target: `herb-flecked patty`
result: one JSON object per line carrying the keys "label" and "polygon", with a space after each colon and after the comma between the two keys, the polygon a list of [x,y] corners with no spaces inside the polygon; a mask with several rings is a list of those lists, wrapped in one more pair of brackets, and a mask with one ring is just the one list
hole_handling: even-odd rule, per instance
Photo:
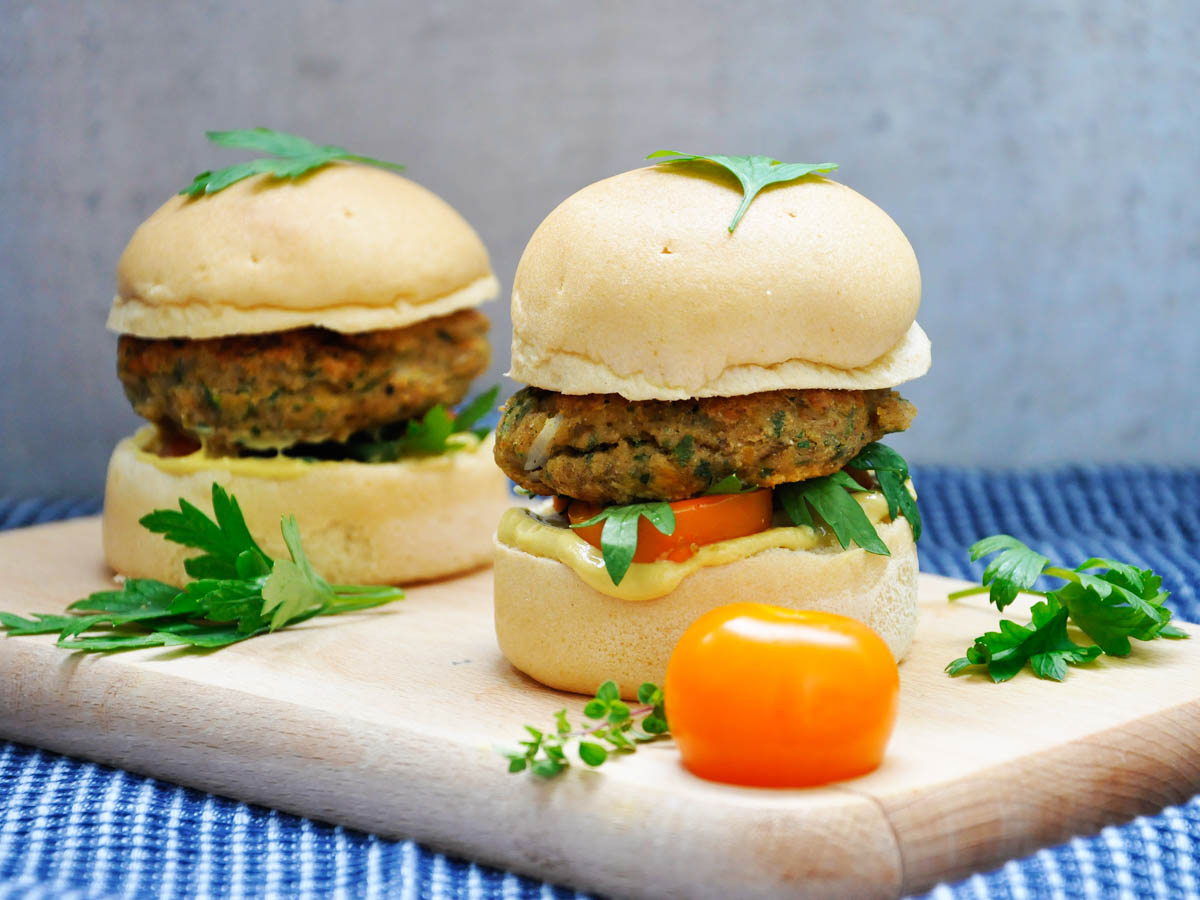
{"label": "herb-flecked patty", "polygon": [[241,447],[258,449],[287,447],[298,442],[341,441],[357,431],[419,416],[436,404],[456,404],[489,363],[488,319],[476,310],[467,310],[397,329],[345,334],[315,327],[280,332],[199,340],[120,338],[118,350],[118,374],[134,410],[147,419],[204,441],[211,452],[233,454]]}
{"label": "herb-flecked patty", "polygon": [[539,495],[559,495],[600,504],[623,504],[641,500],[677,500],[699,495],[733,473],[746,485],[770,486],[831,474],[844,466],[862,447],[887,433],[906,430],[915,414],[914,406],[891,390],[781,390],[740,396],[671,401],[629,401],[616,394],[568,395],[527,387],[511,397],[503,409],[496,436],[495,461],[517,484]]}

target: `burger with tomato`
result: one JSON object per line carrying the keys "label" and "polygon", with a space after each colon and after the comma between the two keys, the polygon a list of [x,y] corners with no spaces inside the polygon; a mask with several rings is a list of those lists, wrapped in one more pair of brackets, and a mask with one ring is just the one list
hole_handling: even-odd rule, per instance
{"label": "burger with tomato", "polygon": [[182,584],[189,550],[141,527],[142,516],[184,501],[209,510],[214,481],[237,497],[250,531],[273,558],[288,554],[280,535],[280,516],[295,515],[304,533],[306,550],[316,568],[336,583],[401,583],[438,577],[488,563],[495,521],[510,501],[507,483],[492,461],[491,436],[477,426],[495,398],[484,395],[452,412],[489,364],[488,318],[476,308],[498,291],[485,246],[462,216],[433,192],[383,167],[291,135],[258,129],[210,134],[215,142],[285,155],[199,175],[193,187],[170,199],[136,230],[120,258],[109,327],[119,334],[117,372],[132,407],[150,423],[118,444],[109,463],[103,517],[103,542],[108,563],[121,574]]}
{"label": "burger with tomato", "polygon": [[764,157],[679,157],[592,184],[562,202],[535,231],[520,260],[512,295],[512,377],[528,384],[505,404],[497,430],[495,461],[523,491],[545,500],[505,512],[495,540],[495,623],[500,649],[515,667],[548,686],[587,694],[609,678],[631,694],[644,681],[662,682],[670,652],[688,625],[709,609],[742,600],[846,614],[878,631],[898,661],[909,651],[917,620],[917,542],[921,524],[905,460],[879,440],[909,427],[916,409],[893,388],[928,371],[931,345],[915,319],[920,299],[920,271],[911,245],[889,215],[850,188],[815,173],[833,168],[782,164]]}

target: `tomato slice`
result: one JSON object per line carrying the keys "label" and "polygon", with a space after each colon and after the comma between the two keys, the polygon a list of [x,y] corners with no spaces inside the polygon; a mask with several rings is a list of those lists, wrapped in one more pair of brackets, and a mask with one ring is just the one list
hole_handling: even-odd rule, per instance
{"label": "tomato slice", "polygon": [[[638,524],[638,545],[633,562],[648,563],[666,559],[681,562],[693,556],[698,548],[705,545],[761,532],[772,526],[772,492],[768,489],[738,494],[710,495],[670,503],[676,519],[674,534],[665,535],[643,517]],[[571,500],[567,509],[568,518],[573,525],[582,522],[600,513],[603,506]],[[601,523],[573,530],[581,538],[599,549],[603,527]]]}

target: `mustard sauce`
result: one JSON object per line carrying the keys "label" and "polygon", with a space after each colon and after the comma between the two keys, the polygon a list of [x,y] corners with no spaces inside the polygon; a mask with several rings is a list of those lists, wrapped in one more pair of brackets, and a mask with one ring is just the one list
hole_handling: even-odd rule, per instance
{"label": "mustard sauce", "polygon": [[[267,457],[210,456],[204,447],[184,456],[162,456],[157,451],[157,430],[153,425],[141,427],[131,439],[137,460],[152,465],[167,474],[182,475],[219,470],[246,477],[285,480],[300,478],[317,467],[326,466],[368,465],[375,466],[382,464],[331,460],[309,460],[279,455]],[[454,434],[448,441],[457,444],[466,452],[476,450],[482,441],[471,433]],[[445,454],[427,458],[435,464],[444,465]],[[416,457],[402,460],[406,464],[421,464],[426,459]]]}

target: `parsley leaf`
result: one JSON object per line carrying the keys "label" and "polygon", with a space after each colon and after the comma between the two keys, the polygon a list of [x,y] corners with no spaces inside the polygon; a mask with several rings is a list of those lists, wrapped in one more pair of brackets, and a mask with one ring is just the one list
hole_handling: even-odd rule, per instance
{"label": "parsley leaf", "polygon": [[843,471],[832,475],[781,485],[776,488],[776,493],[786,513],[795,525],[815,526],[814,512],[833,532],[844,550],[853,542],[866,551],[877,555],[890,556],[890,551],[879,536],[862,507],[849,493],[866,490]]}
{"label": "parsley leaf", "polygon": [[887,502],[891,518],[895,519],[898,513],[910,523],[914,541],[919,540],[922,532],[922,522],[918,506],[907,485],[909,474],[908,464],[901,455],[889,447],[877,442],[868,444],[847,464],[847,468],[873,471]]}
{"label": "parsley leaf", "polygon": [[838,169],[837,163],[783,163],[768,156],[734,156],[685,154],[678,151],[658,150],[648,155],[645,159],[662,159],[664,163],[710,162],[726,169],[737,178],[743,189],[743,199],[728,227],[728,231],[732,233],[759,192],[768,185],[792,181],[814,173],[827,173]]}
{"label": "parsley leaf", "polygon": [[194,578],[232,578],[247,577],[252,572],[263,574],[270,570],[269,559],[250,535],[236,500],[214,481],[212,488],[212,499],[215,521],[186,500],[179,499],[180,510],[156,510],[138,520],[140,524],[153,533],[162,534],[167,541],[204,550],[205,554],[185,560],[185,571]]}
{"label": "parsley leaf", "polygon": [[[1168,625],[1172,613],[1163,605],[1169,594],[1160,590],[1162,579],[1151,570],[1144,570],[1111,560],[1092,559],[1073,570],[1081,576],[1079,582],[1069,582],[1055,592],[1055,596],[1068,607],[1072,621],[1086,633],[1109,655],[1124,656],[1131,652],[1130,638],[1147,641],[1159,636]],[[1109,570],[1096,576],[1088,575],[1086,570],[1103,567]],[[1172,628],[1164,636],[1170,637],[1185,633]]]}
{"label": "parsley leaf", "polygon": [[480,438],[485,437],[491,429],[475,427],[494,407],[501,387],[497,385],[468,402],[455,414],[450,412],[441,404],[435,405],[420,419],[412,419],[405,424],[403,433],[394,437],[381,430],[363,440],[352,440],[346,445],[352,457],[365,462],[387,462],[413,455],[430,455],[451,452],[461,449],[462,443],[451,441],[452,435],[470,433]]}
{"label": "parsley leaf", "polygon": [[520,750],[497,750],[509,761],[508,772],[513,773],[529,770],[536,776],[547,779],[562,774],[571,764],[565,749],[572,740],[578,740],[577,755],[588,767],[596,767],[607,761],[612,754],[628,754],[636,751],[639,745],[669,738],[669,727],[666,717],[664,696],[661,688],[651,683],[643,683],[638,690],[639,708],[632,708],[620,699],[620,692],[616,683],[610,680],[603,683],[584,707],[584,717],[598,723],[577,729],[570,724],[566,708],[555,714],[555,727],[545,732],[527,724],[524,729],[530,738],[519,742]]}
{"label": "parsley leaf", "polygon": [[982,583],[989,586],[990,601],[1001,611],[1014,600],[1018,593],[1029,590],[1050,564],[1050,559],[1034,551],[1012,536],[1001,534],[991,536],[978,541],[970,549],[970,559],[974,562],[999,551],[998,556],[989,563],[983,574]]}
{"label": "parsley leaf", "polygon": [[[1091,558],[1072,570],[1050,564],[1050,560],[1010,535],[993,535],[978,542],[969,549],[973,561],[998,552],[983,574],[983,585],[952,593],[950,600],[987,591],[991,602],[1001,609],[1010,604],[1020,592],[1039,594],[1046,600],[1033,606],[1033,622],[1027,627],[1002,619],[1000,632],[990,632],[976,639],[966,656],[951,662],[945,670],[952,676],[972,666],[984,665],[995,682],[1009,680],[1028,662],[1037,676],[1062,681],[1068,664],[1090,661],[1101,653],[1124,657],[1132,651],[1131,639],[1147,641],[1160,637],[1175,639],[1188,637],[1187,633],[1170,624],[1171,612],[1164,604],[1169,594],[1161,589],[1162,578],[1152,571],[1109,559]],[[1031,586],[1043,575],[1064,580],[1066,584],[1046,592],[1033,591]],[[1068,640],[1065,630],[1068,621],[1095,643],[1085,648]]]}
{"label": "parsley leaf", "polygon": [[170,635],[164,632],[142,633],[114,633],[70,639],[66,637],[60,637],[57,646],[70,650],[90,652],[110,652],[168,646],[174,642]]}
{"label": "parsley leaf", "polygon": [[707,495],[718,495],[746,493],[756,491],[760,489],[757,485],[743,485],[739,478],[736,474],[731,474],[712,485],[705,493]]}
{"label": "parsley leaf", "polygon": [[997,683],[1010,680],[1028,663],[1038,677],[1058,681],[1065,679],[1067,665],[1078,665],[1095,659],[1102,652],[1099,646],[1082,646],[1073,642],[1067,635],[1068,610],[1052,597],[1033,606],[1031,625],[1022,626],[1009,620],[1000,620],[1000,632],[988,632],[976,639],[965,656],[950,663],[947,668],[949,675],[955,675],[971,666],[985,666],[992,680]]}
{"label": "parsley leaf", "polygon": [[314,571],[303,549],[295,517],[289,516],[282,521],[282,534],[293,560],[277,560],[272,572],[261,589],[263,601],[261,608],[263,615],[271,613],[270,630],[276,630],[303,613],[314,607],[323,607],[333,596],[333,591],[327,582]]}
{"label": "parsley leaf", "polygon": [[[785,512],[795,525],[816,526],[818,517],[832,530],[843,550],[854,543],[866,551],[879,555],[890,556],[890,552],[861,506],[850,494],[868,491],[843,469],[830,475],[778,486],[775,491]],[[916,541],[921,535],[921,518],[916,502],[908,488],[909,468],[902,456],[885,445],[876,442],[865,445],[845,468],[873,472],[888,505],[889,514],[893,519],[902,514],[908,522]]]}
{"label": "parsley leaf", "polygon": [[607,572],[615,585],[619,585],[626,574],[636,553],[640,520],[644,518],[665,536],[673,534],[676,524],[674,512],[668,502],[660,501],[618,506],[610,506],[588,520],[569,526],[573,528],[589,527],[603,521],[604,525],[601,534],[601,550]]}
{"label": "parsley leaf", "polygon": [[405,169],[403,165],[354,154],[342,147],[334,145],[318,145],[302,137],[261,127],[251,129],[228,131],[209,131],[205,133],[211,142],[222,147],[254,150],[267,154],[266,157],[232,165],[219,170],[201,172],[179,193],[195,197],[201,194],[212,194],[253,175],[268,174],[276,179],[295,178],[337,160],[356,162],[399,172]]}
{"label": "parsley leaf", "polygon": [[180,592],[179,588],[151,579],[126,579],[122,590],[97,592],[68,606],[68,611],[79,612],[130,614],[145,612],[156,612],[162,615],[169,615],[173,602]]}
{"label": "parsley leaf", "polygon": [[262,592],[266,579],[261,578],[250,580],[230,580],[204,579],[188,583],[172,604],[172,613],[187,618],[203,618],[216,622],[236,622],[239,631],[244,634],[255,632],[265,627]]}
{"label": "parsley leaf", "polygon": [[58,615],[34,613],[32,618],[26,618],[12,613],[0,612],[0,623],[11,636],[35,635],[60,632],[65,628],[72,626],[81,617],[69,615]]}
{"label": "parsley leaf", "polygon": [[58,646],[79,651],[108,652],[150,647],[187,646],[208,649],[222,647],[321,615],[334,615],[373,607],[403,598],[402,590],[390,586],[330,585],[314,570],[303,549],[296,520],[288,515],[280,526],[291,559],[273,560],[265,555],[250,534],[235,498],[213,483],[214,519],[181,498],[179,510],[156,510],[141,520],[143,526],[173,542],[207,552],[184,563],[193,580],[181,588],[149,579],[126,579],[121,590],[99,591],[70,605],[66,615],[35,614],[31,619],[0,611],[0,624],[11,636],[58,633]]}
{"label": "parsley leaf", "polygon": [[454,419],[456,432],[460,433],[469,431],[482,438],[488,434],[491,429],[486,427],[476,427],[480,421],[494,409],[500,388],[498,384],[467,402],[456,414]]}
{"label": "parsley leaf", "polygon": [[324,150],[343,150],[338,147],[321,147],[303,137],[262,127],[252,129],[223,131],[207,131],[206,135],[210,142],[218,146],[229,148],[256,150],[273,157],[288,158],[299,158],[316,154]]}
{"label": "parsley leaf", "polygon": [[[64,622],[63,627],[59,629],[60,641],[104,625],[116,627],[133,623],[168,622],[174,615],[173,606],[180,593],[178,588],[150,579],[127,579],[122,591],[98,592],[69,606],[68,611],[74,613],[73,622]],[[83,616],[77,613],[90,613]]]}

